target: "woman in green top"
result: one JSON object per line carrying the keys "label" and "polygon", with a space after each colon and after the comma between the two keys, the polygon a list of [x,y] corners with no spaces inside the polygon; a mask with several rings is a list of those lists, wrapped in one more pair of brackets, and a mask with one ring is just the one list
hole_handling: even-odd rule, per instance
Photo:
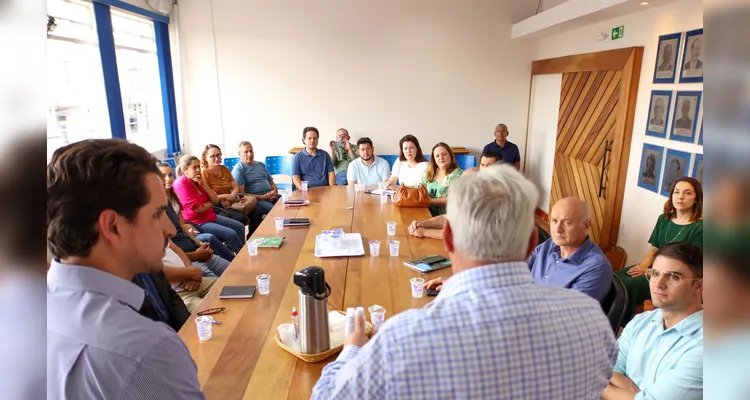
{"label": "woman in green top", "polygon": [[429,210],[433,216],[442,215],[446,213],[447,196],[449,187],[454,180],[461,176],[463,171],[457,165],[454,154],[451,149],[447,144],[440,142],[433,147],[429,165],[425,174],[422,180],[422,184],[426,187],[430,197],[430,203]]}
{"label": "woman in green top", "polygon": [[651,247],[640,263],[630,267],[619,270],[615,274],[621,278],[627,288],[629,300],[628,308],[623,326],[634,316],[637,306],[646,300],[650,299],[650,291],[649,284],[645,276],[646,272],[652,265],[658,250],[666,244],[681,241],[686,241],[703,248],[703,230],[702,207],[703,194],[701,184],[695,179],[688,177],[682,177],[674,184],[670,198],[666,201],[663,214],[659,216],[655,227],[649,240]]}
{"label": "woman in green top", "polygon": [[348,131],[341,127],[336,134],[336,141],[331,141],[329,145],[330,145],[332,161],[334,166],[334,170],[336,177],[336,185],[347,185],[347,171],[349,164],[355,157],[350,141],[350,137]]}

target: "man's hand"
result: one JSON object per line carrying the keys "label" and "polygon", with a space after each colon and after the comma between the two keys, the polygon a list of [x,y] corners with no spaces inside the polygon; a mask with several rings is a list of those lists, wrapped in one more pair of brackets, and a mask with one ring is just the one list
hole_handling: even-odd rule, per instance
{"label": "man's hand", "polygon": [[189,292],[197,291],[200,287],[200,282],[198,282],[190,280],[186,280],[182,282],[180,286],[184,289]]}
{"label": "man's hand", "polygon": [[409,225],[408,229],[409,233],[413,235],[416,230],[420,228],[419,223],[421,222],[417,220],[415,220]]}
{"label": "man's hand", "polygon": [[355,345],[361,348],[369,341],[366,335],[365,324],[365,320],[361,317],[358,314],[355,318],[355,330],[345,339],[344,346]]}
{"label": "man's hand", "polygon": [[441,290],[442,287],[444,282],[444,278],[440,277],[439,277],[432,280],[425,282],[423,286],[426,289],[431,288],[429,289]]}
{"label": "man's hand", "polygon": [[185,268],[192,274],[185,280],[190,280],[199,282],[199,284],[202,280],[202,271],[199,267],[190,266]]}
{"label": "man's hand", "polygon": [[425,238],[426,237],[425,232],[423,228],[418,228],[413,231],[410,231],[410,234],[415,237],[421,238]]}
{"label": "man's hand", "polygon": [[213,254],[213,252],[208,243],[201,243],[201,244],[193,253],[198,261],[208,261],[211,257]]}
{"label": "man's hand", "polygon": [[647,270],[648,270],[648,267],[643,267],[639,264],[626,271],[628,272],[626,273],[631,277],[636,277],[643,276],[645,275]]}
{"label": "man's hand", "polygon": [[275,189],[270,192],[269,192],[271,196],[270,195],[270,199],[271,201],[275,200],[278,196],[278,191],[279,190]]}
{"label": "man's hand", "polygon": [[352,151],[351,143],[350,142],[348,138],[344,138],[343,140],[344,144],[344,150],[349,151],[347,152]]}

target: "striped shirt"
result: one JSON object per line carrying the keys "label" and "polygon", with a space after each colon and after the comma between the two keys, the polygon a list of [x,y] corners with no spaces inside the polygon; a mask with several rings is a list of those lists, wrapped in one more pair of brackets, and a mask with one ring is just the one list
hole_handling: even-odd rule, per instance
{"label": "striped shirt", "polygon": [[197,378],[197,368],[185,345],[173,330],[165,324],[151,320],[138,314],[144,300],[144,291],[131,282],[94,268],[62,264],[53,261],[47,277],[47,398],[78,399],[203,399]]}
{"label": "striped shirt", "polygon": [[598,303],[586,295],[574,291],[534,284],[525,262],[514,262],[474,268],[458,273],[446,281],[440,293],[429,307],[405,311],[387,320],[379,332],[363,347],[347,346],[336,360],[325,367],[312,395],[312,399],[551,399],[598,399],[611,378],[617,354],[616,342],[610,326]]}

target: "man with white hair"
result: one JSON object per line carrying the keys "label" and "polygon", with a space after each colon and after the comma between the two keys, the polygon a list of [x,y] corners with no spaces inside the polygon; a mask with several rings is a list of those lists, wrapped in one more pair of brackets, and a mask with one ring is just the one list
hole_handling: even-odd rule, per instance
{"label": "man with white hair", "polygon": [[365,335],[364,321],[357,317],[354,332],[346,338],[344,349],[336,361],[327,365],[313,391],[312,399],[356,399],[369,398],[398,399],[483,398],[544,399],[598,399],[612,375],[617,349],[611,328],[598,303],[589,297],[574,291],[534,284],[525,261],[537,245],[537,236],[534,226],[534,208],[539,196],[535,187],[510,165],[500,165],[462,177],[453,183],[447,205],[447,219],[443,233],[443,241],[450,258],[454,275],[445,282],[440,293],[429,307],[405,311],[387,320],[370,342]]}

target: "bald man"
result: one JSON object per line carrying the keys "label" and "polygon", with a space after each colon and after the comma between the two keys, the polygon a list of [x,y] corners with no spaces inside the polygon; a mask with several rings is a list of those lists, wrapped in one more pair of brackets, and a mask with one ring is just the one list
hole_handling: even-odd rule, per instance
{"label": "bald man", "polygon": [[527,261],[535,283],[572,289],[582,292],[601,302],[610,289],[613,271],[610,263],[600,248],[588,238],[588,232],[591,226],[589,205],[577,198],[569,197],[560,200],[555,204],[550,215],[551,238],[538,246]]}

